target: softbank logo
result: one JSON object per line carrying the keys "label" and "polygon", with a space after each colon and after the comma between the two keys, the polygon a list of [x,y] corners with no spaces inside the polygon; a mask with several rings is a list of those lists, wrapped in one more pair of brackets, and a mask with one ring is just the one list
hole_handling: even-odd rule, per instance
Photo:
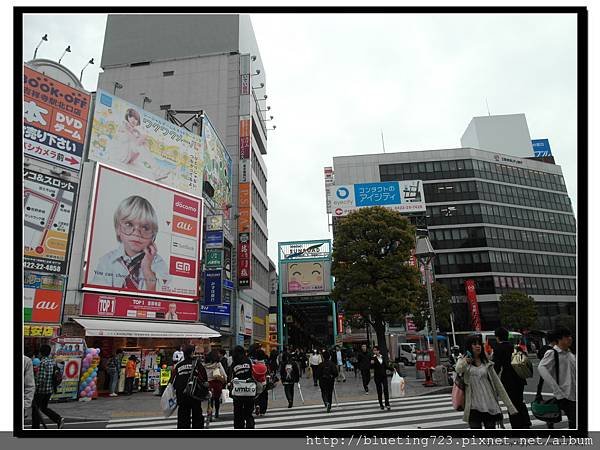
{"label": "softbank logo", "polygon": [[192,260],[185,259],[173,256],[170,256],[170,269],[169,274],[179,276],[190,278],[196,278],[196,261]]}
{"label": "softbank logo", "polygon": [[179,195],[174,195],[173,211],[179,213],[196,218],[200,217],[199,216],[199,202]]}

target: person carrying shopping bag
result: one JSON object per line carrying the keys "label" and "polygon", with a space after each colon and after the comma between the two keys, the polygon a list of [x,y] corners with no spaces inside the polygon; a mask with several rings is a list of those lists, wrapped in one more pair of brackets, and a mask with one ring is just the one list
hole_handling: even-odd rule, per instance
{"label": "person carrying shopping bag", "polygon": [[498,396],[508,409],[509,415],[513,415],[518,413],[494,369],[494,364],[488,360],[483,348],[482,335],[472,335],[466,338],[464,356],[459,357],[456,367],[456,373],[463,377],[465,385],[465,400],[463,420],[468,423],[471,429],[481,429],[482,425],[487,429],[496,428],[496,424],[502,421],[502,411],[499,404]]}
{"label": "person carrying shopping bag", "polygon": [[218,419],[221,401],[221,395],[227,379],[227,375],[225,370],[220,361],[221,359],[221,355],[217,349],[213,349],[207,356],[204,364],[207,374],[209,388],[212,394],[209,403],[209,408],[214,411],[214,419]]}

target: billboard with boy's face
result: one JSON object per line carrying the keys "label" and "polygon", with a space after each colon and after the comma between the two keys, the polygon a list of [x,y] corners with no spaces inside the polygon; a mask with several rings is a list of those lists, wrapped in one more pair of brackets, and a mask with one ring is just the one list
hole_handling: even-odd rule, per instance
{"label": "billboard with boy's face", "polygon": [[206,116],[203,125],[204,151],[204,179],[209,182],[214,189],[214,194],[212,198],[207,200],[225,216],[225,219],[229,219],[230,209],[226,206],[232,204],[232,160],[224,145],[219,138],[214,128]]}
{"label": "billboard with boy's face", "polygon": [[204,161],[202,140],[200,136],[150,113],[103,90],[97,91],[89,150],[89,159],[103,163],[200,197],[202,196]]}
{"label": "billboard with boy's face", "polygon": [[84,288],[103,291],[170,298],[197,299],[199,277],[202,212],[202,200],[172,189],[99,164],[96,175],[94,201],[91,215]]}

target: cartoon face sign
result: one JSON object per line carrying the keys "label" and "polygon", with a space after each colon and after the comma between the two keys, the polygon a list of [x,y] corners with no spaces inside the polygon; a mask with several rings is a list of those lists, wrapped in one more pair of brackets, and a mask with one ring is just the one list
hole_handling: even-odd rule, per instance
{"label": "cartoon face sign", "polygon": [[324,283],[323,264],[320,262],[301,262],[299,263],[293,263],[288,265],[288,292],[321,291],[324,289]]}

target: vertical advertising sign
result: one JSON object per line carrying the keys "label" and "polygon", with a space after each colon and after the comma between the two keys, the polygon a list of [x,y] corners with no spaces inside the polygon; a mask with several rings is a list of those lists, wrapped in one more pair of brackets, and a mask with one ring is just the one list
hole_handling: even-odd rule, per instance
{"label": "vertical advertising sign", "polygon": [[252,301],[248,301],[240,297],[238,299],[238,310],[239,326],[238,333],[241,335],[252,336],[253,332],[253,305]]}
{"label": "vertical advertising sign", "polygon": [[222,302],[222,275],[221,270],[206,270],[204,280],[204,305],[220,305]]}
{"label": "vertical advertising sign", "polygon": [[99,164],[96,176],[94,201],[91,216],[84,287],[100,291],[192,300],[198,298],[199,271],[202,224],[202,200],[172,189]]}
{"label": "vertical advertising sign", "polygon": [[78,172],[81,168],[81,162],[87,127],[91,96],[86,92],[64,84],[30,68],[25,65],[23,75],[23,146],[24,154],[46,162],[64,167]]}
{"label": "vertical advertising sign", "polygon": [[250,233],[239,233],[238,248],[238,286],[241,288],[251,288],[251,248]]}
{"label": "vertical advertising sign", "polygon": [[202,197],[204,162],[204,150],[200,136],[146,111],[103,90],[97,90],[94,115],[89,148],[89,159],[103,163],[197,196]]}
{"label": "vertical advertising sign", "polygon": [[331,203],[331,194],[330,189],[334,184],[334,175],[332,167],[325,167],[324,170],[325,185],[326,199],[326,214],[332,214]]}
{"label": "vertical advertising sign", "polygon": [[24,322],[40,323],[61,323],[61,319],[63,296],[63,291],[65,283],[65,277],[60,275],[45,275],[29,272],[25,272],[24,276],[23,297],[23,318]]}
{"label": "vertical advertising sign", "polygon": [[56,392],[52,395],[51,400],[61,400],[76,399],[78,391],[82,362],[85,353],[86,347],[84,339],[80,338],[58,338],[53,340],[52,355],[57,365],[62,371],[63,378],[61,383],[58,387]]}
{"label": "vertical advertising sign", "polygon": [[480,317],[474,280],[466,280],[465,283],[466,294],[469,306],[469,309],[473,327],[474,331],[480,331],[482,330]]}
{"label": "vertical advertising sign", "polygon": [[225,146],[222,142],[207,116],[204,117],[203,124],[204,154],[204,180],[210,183],[214,190],[214,195],[206,200],[215,208],[224,214],[226,219],[229,219],[230,209],[226,206],[232,204],[232,160]]}
{"label": "vertical advertising sign", "polygon": [[[252,284],[251,261],[252,261],[251,244],[251,182],[240,182],[238,203],[239,207],[238,232],[238,287],[243,289],[247,288],[251,288]],[[251,118],[240,119],[240,165],[244,167],[249,175],[251,172]]]}
{"label": "vertical advertising sign", "polygon": [[26,169],[23,175],[23,220],[24,230],[23,240],[24,268],[37,271],[65,274],[70,243],[70,233],[73,223],[73,208],[78,184],[52,176]]}

